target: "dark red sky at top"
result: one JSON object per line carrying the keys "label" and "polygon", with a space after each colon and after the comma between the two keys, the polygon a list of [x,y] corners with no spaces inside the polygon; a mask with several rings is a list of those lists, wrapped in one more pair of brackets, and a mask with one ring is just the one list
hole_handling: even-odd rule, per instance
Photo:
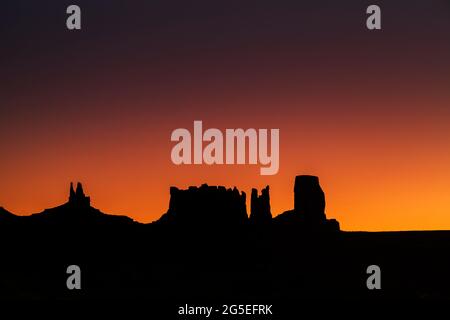
{"label": "dark red sky at top", "polygon": [[[2,44],[0,54],[0,144],[2,152],[0,171],[0,205],[19,214],[35,212],[64,202],[69,181],[82,180],[95,206],[107,212],[123,213],[145,222],[155,220],[167,209],[169,185],[184,187],[204,183],[236,186],[248,193],[251,187],[270,185],[273,215],[293,207],[293,179],[296,174],[307,173],[319,175],[327,196],[327,214],[339,219],[346,230],[450,229],[450,125],[450,5],[448,1],[418,1],[376,2],[382,9],[382,31],[368,31],[365,27],[367,1],[263,1],[77,1],[82,10],[82,31],[71,32],[65,28],[67,1],[18,1],[3,6],[0,22]],[[205,127],[226,128],[280,128],[280,172],[275,176],[260,176],[258,166],[174,166],[170,160],[170,134],[174,129],[184,127],[192,130],[193,120],[202,120]]]}

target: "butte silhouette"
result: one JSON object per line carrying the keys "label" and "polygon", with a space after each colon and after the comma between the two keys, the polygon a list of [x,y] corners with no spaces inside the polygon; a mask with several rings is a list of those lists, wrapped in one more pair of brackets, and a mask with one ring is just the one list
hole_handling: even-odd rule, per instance
{"label": "butte silhouette", "polygon": [[[64,204],[29,216],[17,216],[0,207],[0,240],[2,244],[2,261],[0,268],[0,299],[148,299],[154,301],[214,301],[219,303],[231,300],[290,301],[286,307],[297,305],[291,300],[316,299],[430,299],[450,299],[449,253],[450,245],[450,231],[424,232],[341,232],[339,223],[333,219],[327,219],[325,211],[325,194],[320,186],[318,177],[302,175],[295,178],[293,209],[272,217],[269,185],[260,191],[252,189],[250,197],[250,213],[247,212],[247,195],[236,188],[203,185],[182,190],[171,186],[168,210],[157,221],[147,224],[139,223],[125,216],[106,214],[91,206],[90,198],[86,196],[80,183],[75,188],[70,184],[68,201]],[[82,269],[82,290],[68,290],[66,286],[66,268],[74,263]],[[382,273],[382,290],[369,290],[366,285],[367,269],[371,265],[379,266]]]}

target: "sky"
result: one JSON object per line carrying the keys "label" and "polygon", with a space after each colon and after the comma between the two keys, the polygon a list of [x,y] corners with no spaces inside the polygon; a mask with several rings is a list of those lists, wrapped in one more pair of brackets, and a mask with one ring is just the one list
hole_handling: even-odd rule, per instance
{"label": "sky", "polygon": [[[58,205],[67,200],[69,183],[80,181],[96,207],[104,212],[127,215],[138,221],[150,222],[159,218],[168,208],[170,186],[186,187],[201,184],[235,186],[249,195],[252,187],[260,189],[269,184],[273,216],[293,207],[293,179],[299,174],[317,175],[325,192],[327,217],[339,219],[343,230],[419,230],[450,229],[450,2],[442,0],[420,1],[375,1],[381,8],[382,30],[369,31],[366,27],[368,1],[286,1],[282,0],[232,1],[40,1],[18,1],[2,4],[0,23],[0,205],[17,214],[25,215]],[[171,161],[171,132],[179,127],[193,130],[193,120],[202,120],[204,128],[280,128],[280,169],[275,176],[260,176],[259,165],[174,165]],[[81,7],[82,30],[70,31],[66,29],[66,7],[75,3]]]}

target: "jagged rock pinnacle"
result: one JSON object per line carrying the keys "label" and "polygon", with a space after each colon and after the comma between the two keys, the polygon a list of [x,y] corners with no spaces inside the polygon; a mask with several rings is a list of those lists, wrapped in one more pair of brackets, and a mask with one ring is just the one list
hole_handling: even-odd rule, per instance
{"label": "jagged rock pinnacle", "polygon": [[69,203],[69,204],[79,206],[90,206],[90,197],[87,197],[84,193],[82,185],[79,181],[77,184],[76,191],[74,191],[73,185],[72,181],[70,184]]}
{"label": "jagged rock pinnacle", "polygon": [[252,188],[250,207],[251,205],[250,221],[256,223],[266,223],[271,221],[272,217],[270,207],[269,186],[266,186],[262,191],[259,197],[257,189]]}

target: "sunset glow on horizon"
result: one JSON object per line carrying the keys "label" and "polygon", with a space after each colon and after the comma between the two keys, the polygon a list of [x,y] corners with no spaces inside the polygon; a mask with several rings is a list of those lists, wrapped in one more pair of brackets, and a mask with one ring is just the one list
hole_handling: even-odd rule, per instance
{"label": "sunset glow on horizon", "polygon": [[[294,177],[300,174],[317,175],[325,193],[327,218],[336,218],[344,231],[363,230],[370,231],[450,229],[450,40],[450,10],[433,10],[433,24],[415,25],[401,23],[412,14],[426,11],[415,7],[406,17],[398,16],[402,11],[393,4],[386,7],[386,21],[381,32],[372,35],[360,27],[362,6],[343,12],[340,18],[326,9],[311,6],[302,11],[293,4],[276,10],[262,2],[261,7],[214,11],[202,2],[204,12],[186,4],[176,8],[161,4],[148,10],[137,6],[135,11],[122,13],[120,4],[113,1],[108,15],[97,5],[89,5],[89,27],[74,35],[57,28],[60,21],[53,19],[60,8],[35,13],[27,12],[33,22],[46,20],[42,28],[25,28],[16,21],[3,39],[0,105],[0,144],[2,153],[0,171],[0,206],[16,214],[27,215],[67,202],[70,181],[81,182],[94,207],[106,213],[123,214],[144,223],[156,220],[168,209],[170,185],[182,188],[203,184],[236,187],[247,194],[247,208],[252,187],[260,190],[269,184],[272,216],[294,207]],[[178,127],[193,131],[193,120],[202,120],[204,128],[280,128],[280,168],[275,176],[260,176],[259,165],[174,165],[171,161],[171,132]],[[120,19],[123,29],[106,26]],[[174,19],[170,22],[160,18],[169,12]],[[102,12],[99,22],[92,15]]]}

